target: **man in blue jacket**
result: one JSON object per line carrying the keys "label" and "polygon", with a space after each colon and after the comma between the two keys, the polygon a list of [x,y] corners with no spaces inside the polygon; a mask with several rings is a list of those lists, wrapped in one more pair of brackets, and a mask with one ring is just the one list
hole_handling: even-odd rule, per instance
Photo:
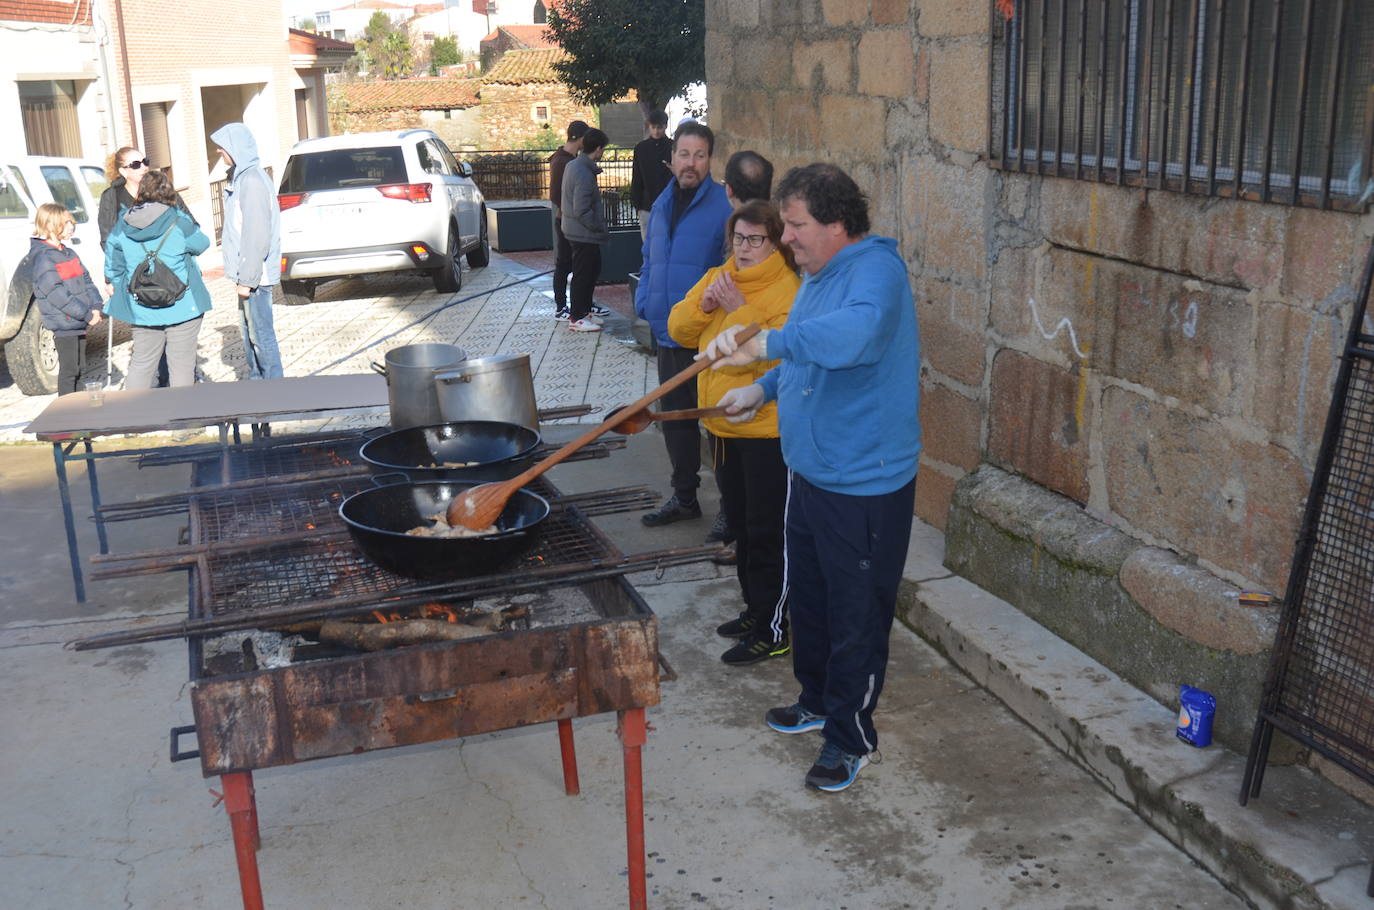
{"label": "man in blue jacket", "polygon": [[[691,365],[696,352],[677,345],[667,332],[669,310],[685,296],[707,270],[724,262],[724,228],[732,210],[723,187],[709,175],[715,138],[708,126],[692,121],[679,126],[673,142],[672,167],[674,176],[654,202],[642,251],[643,260],[635,300],[636,315],[648,321],[658,345],[657,366],[660,383]],[[644,524],[653,527],[702,516],[698,496],[701,443],[697,420],[680,420],[661,423],[672,471],[673,494],[657,510],[641,516]],[[662,410],[697,408],[697,385],[694,378],[662,398]]]}
{"label": "man in blue jacket", "polygon": [[723,363],[742,365],[765,358],[783,361],[755,384],[727,392],[720,402],[735,421],[749,419],[765,401],[777,400],[782,453],[789,468],[785,553],[795,675],[802,688],[796,705],[768,710],[766,724],[782,734],[821,730],[825,743],[804,782],[827,793],[847,788],[876,751],[877,737],[871,718],[884,681],[890,631],[911,528],[917,467],[920,453],[918,327],[906,266],[891,238],[870,236],[866,198],[850,177],[834,165],[814,164],[789,171],[778,188],[786,242],[805,275],[785,326],[737,343],[738,326],[721,333],[701,356],[727,355]]}
{"label": "man in blue jacket", "polygon": [[271,179],[261,166],[255,139],[245,124],[236,122],[221,127],[210,136],[230,172],[224,196],[222,246],[225,276],[236,285],[239,302],[240,323],[250,379],[279,378],[284,374],[274,328],[272,310],[273,287],[279,282],[281,269],[279,208]]}

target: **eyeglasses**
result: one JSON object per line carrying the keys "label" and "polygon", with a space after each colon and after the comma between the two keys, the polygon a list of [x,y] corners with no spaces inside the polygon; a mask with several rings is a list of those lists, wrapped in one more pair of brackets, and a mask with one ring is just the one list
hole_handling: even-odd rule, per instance
{"label": "eyeglasses", "polygon": [[137,159],[126,162],[122,167],[135,170],[152,166],[150,159],[145,158],[143,159]]}
{"label": "eyeglasses", "polygon": [[751,248],[759,249],[768,237],[764,234],[742,234],[738,232],[734,232],[731,239],[733,246],[738,246],[747,245]]}

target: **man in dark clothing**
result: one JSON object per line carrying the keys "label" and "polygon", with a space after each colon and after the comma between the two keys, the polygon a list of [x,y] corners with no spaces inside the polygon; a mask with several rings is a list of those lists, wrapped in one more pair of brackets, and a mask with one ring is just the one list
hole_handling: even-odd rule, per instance
{"label": "man in dark clothing", "polygon": [[572,249],[571,301],[569,329],[575,332],[599,332],[602,326],[592,314],[594,286],[601,270],[601,248],[609,238],[596,176],[602,171],[596,164],[601,158],[608,140],[605,132],[592,128],[584,134],[582,152],[566,167],[562,190],[562,229]]}
{"label": "man in dark clothing", "polygon": [[773,167],[769,161],[758,153],[751,150],[742,150],[731,155],[726,164],[724,178],[727,194],[733,205],[738,206],[755,199],[768,200],[771,194]]}
{"label": "man in dark clothing", "polygon": [[666,135],[667,114],[660,110],[652,111],[647,119],[649,136],[636,145],[633,152],[631,191],[631,200],[638,214],[642,240],[647,239],[648,221],[653,203],[673,176],[671,168],[672,142]]}
{"label": "man in dark clothing", "polygon": [[555,263],[553,275],[553,287],[556,310],[555,319],[566,320],[570,317],[567,298],[567,282],[572,269],[572,248],[562,232],[561,219],[562,189],[564,170],[581,150],[583,137],[591,127],[579,119],[569,123],[567,130],[567,141],[547,159],[550,173],[549,199],[553,207],[553,215],[555,250]]}

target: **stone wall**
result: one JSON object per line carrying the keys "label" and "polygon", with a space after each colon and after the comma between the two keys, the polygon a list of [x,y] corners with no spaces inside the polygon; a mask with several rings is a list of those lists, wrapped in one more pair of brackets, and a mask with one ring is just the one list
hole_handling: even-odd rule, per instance
{"label": "stone wall", "polygon": [[[1005,172],[987,165],[991,2],[945,0],[708,0],[708,90],[720,161],[738,148],[758,149],[780,169],[821,159],[845,166],[870,195],[876,231],[895,237],[910,269],[922,336],[923,454],[916,493],[918,516],[943,528],[957,483],[981,464],[992,464],[1077,503],[1085,517],[1206,571],[1231,592],[1239,585],[1282,593],[1364,252],[1374,232],[1374,218]],[[1195,624],[1176,620],[1184,636]]]}
{"label": "stone wall", "polygon": [[[515,148],[538,133],[545,123],[559,136],[564,136],[568,122],[579,119],[593,125],[599,122],[596,109],[580,105],[568,97],[565,87],[558,83],[531,83],[516,85],[484,83],[481,90],[482,149]],[[548,108],[548,117],[544,121],[536,118],[539,105]]]}

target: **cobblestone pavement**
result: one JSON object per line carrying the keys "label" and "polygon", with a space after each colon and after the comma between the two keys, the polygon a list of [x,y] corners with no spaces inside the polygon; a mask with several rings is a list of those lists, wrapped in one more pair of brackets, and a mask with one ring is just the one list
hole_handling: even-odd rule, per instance
{"label": "cobblestone pavement", "polygon": [[[630,337],[629,321],[619,314],[609,317],[603,333],[579,335],[554,320],[549,276],[493,252],[491,266],[466,272],[462,289],[455,294],[438,294],[428,279],[404,272],[331,282],[320,287],[313,305],[274,307],[275,326],[287,376],[328,375],[365,372],[391,348],[417,343],[438,342],[458,344],[471,358],[501,353],[529,353],[540,408],[588,403],[599,409],[586,422],[612,407],[635,400],[658,383],[653,358]],[[227,382],[245,378],[246,366],[232,284],[220,277],[207,280],[215,304],[200,331],[198,372],[202,381]],[[0,371],[0,442],[33,441],[23,430],[56,396],[25,396],[15,386],[6,368]],[[120,388],[131,351],[128,325],[118,324],[114,329],[111,386]],[[102,327],[89,335],[89,377],[106,377],[107,331]],[[323,428],[375,425],[386,421],[384,408],[310,423]]]}

